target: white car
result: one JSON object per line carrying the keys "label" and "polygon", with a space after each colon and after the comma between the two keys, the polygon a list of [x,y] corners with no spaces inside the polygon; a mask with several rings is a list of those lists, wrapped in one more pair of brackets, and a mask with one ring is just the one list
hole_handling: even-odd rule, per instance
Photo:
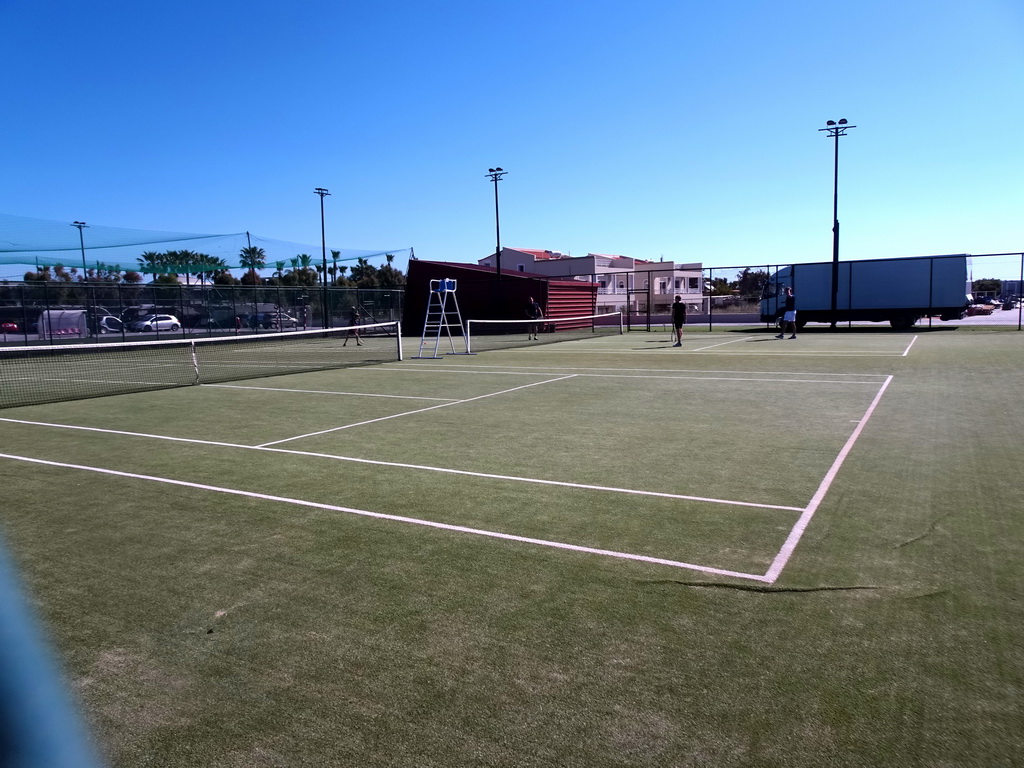
{"label": "white car", "polygon": [[129,324],[129,329],[135,331],[143,332],[150,331],[160,331],[164,330],[177,331],[181,327],[180,323],[176,317],[172,315],[156,314],[148,314]]}
{"label": "white car", "polygon": [[112,316],[103,316],[98,319],[98,330],[100,334],[111,333],[122,333],[123,327],[121,320]]}

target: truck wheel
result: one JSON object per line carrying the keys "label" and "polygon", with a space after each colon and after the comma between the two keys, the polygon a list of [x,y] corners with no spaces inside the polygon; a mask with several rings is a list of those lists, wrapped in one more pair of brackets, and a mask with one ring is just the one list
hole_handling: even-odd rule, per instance
{"label": "truck wheel", "polygon": [[890,317],[890,325],[895,330],[909,330],[915,325],[918,319],[917,317],[911,314],[901,314]]}

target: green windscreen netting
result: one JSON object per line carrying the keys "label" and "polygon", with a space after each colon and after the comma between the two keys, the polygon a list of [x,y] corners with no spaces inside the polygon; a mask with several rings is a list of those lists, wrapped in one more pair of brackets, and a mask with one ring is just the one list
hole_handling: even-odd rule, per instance
{"label": "green windscreen netting", "polygon": [[[322,243],[314,245],[274,239],[248,232],[221,234],[204,234],[130,229],[90,223],[47,220],[0,214],[0,265],[17,265],[31,268],[63,266],[89,270],[111,270],[184,274],[249,268],[251,259],[262,260],[258,268],[273,268],[277,262],[290,260],[300,254],[310,255],[317,264],[322,257]],[[341,262],[409,252],[410,248],[367,250],[339,248],[328,243],[328,260]]]}

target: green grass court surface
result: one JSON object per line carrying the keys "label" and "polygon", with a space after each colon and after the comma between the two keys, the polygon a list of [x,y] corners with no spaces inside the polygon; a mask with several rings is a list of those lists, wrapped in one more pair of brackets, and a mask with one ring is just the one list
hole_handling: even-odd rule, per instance
{"label": "green grass court surface", "polygon": [[434,359],[414,359],[420,339],[406,339],[404,362],[0,410],[1,531],[100,750],[112,766],[1010,766],[1024,764],[1024,512],[1019,475],[1024,448],[1024,336],[1011,328],[960,327],[899,333],[872,328],[809,331],[791,342],[762,329],[687,330],[679,350],[665,330]]}

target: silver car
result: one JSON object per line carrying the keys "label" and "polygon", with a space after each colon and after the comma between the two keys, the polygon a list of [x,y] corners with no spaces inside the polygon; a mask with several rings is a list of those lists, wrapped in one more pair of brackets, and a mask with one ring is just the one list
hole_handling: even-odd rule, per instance
{"label": "silver car", "polygon": [[172,315],[158,314],[148,314],[129,324],[129,330],[141,332],[170,330],[171,331],[177,331],[181,327],[180,323],[176,317]]}

